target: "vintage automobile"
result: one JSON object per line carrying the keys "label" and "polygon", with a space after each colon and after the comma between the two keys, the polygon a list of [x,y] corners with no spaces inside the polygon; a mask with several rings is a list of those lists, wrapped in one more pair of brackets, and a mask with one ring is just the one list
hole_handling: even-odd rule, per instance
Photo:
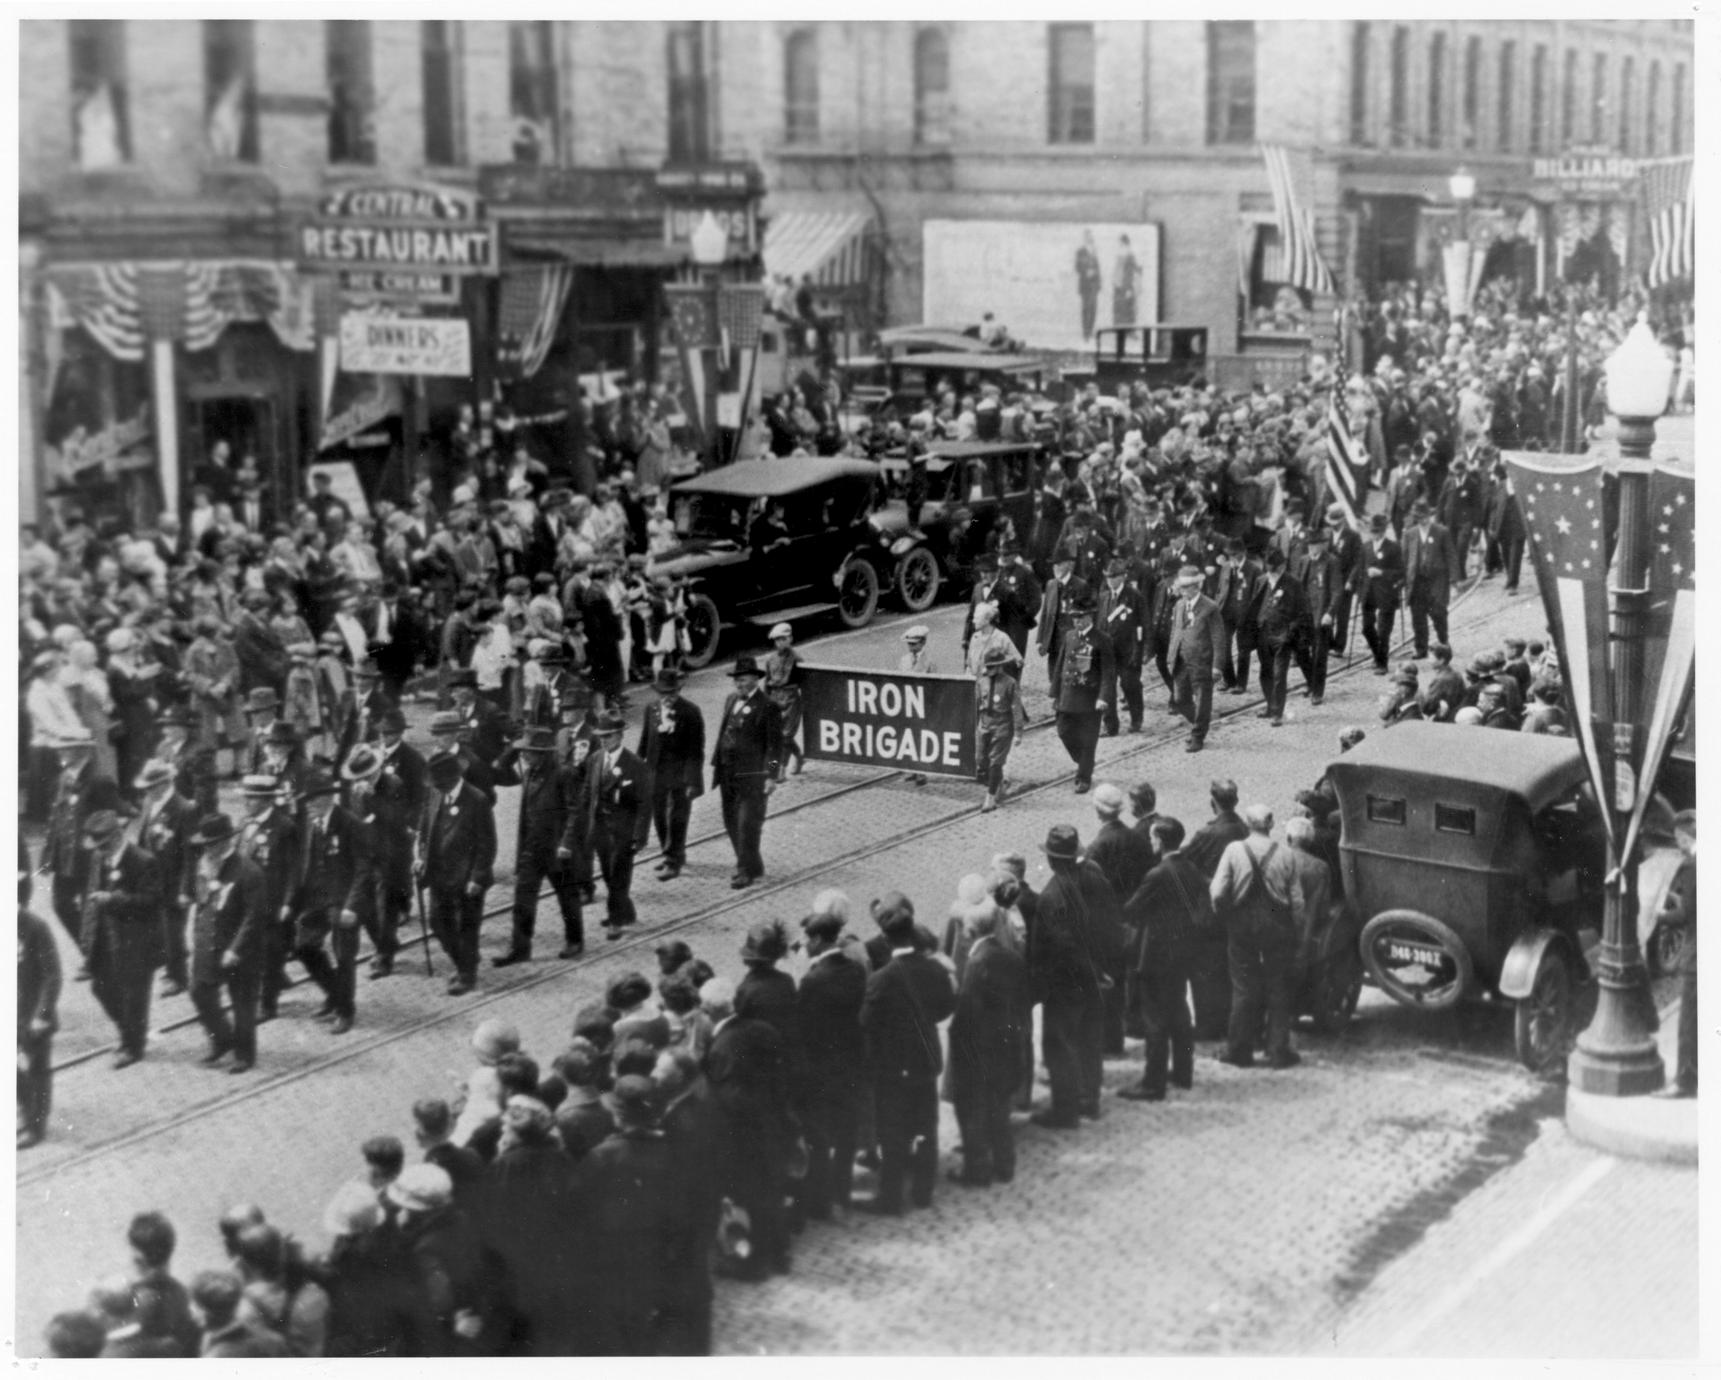
{"label": "vintage automobile", "polygon": [[1178,386],[1206,370],[1209,332],[1204,326],[1159,325],[1096,329],[1093,361],[1062,370],[1063,382],[1072,392],[1095,382],[1104,394],[1113,395],[1119,385],[1141,382],[1152,388]]}
{"label": "vintage automobile", "polygon": [[1044,358],[1028,353],[993,351],[978,348],[966,351],[934,351],[892,355],[887,366],[889,397],[886,404],[901,415],[917,409],[947,385],[960,393],[971,393],[988,384],[1006,392],[1041,393],[1050,377],[1050,366]]}
{"label": "vintage automobile", "polygon": [[1589,976],[1580,933],[1600,930],[1605,852],[1602,825],[1578,747],[1571,739],[1411,722],[1371,736],[1327,768],[1339,802],[1345,906],[1321,942],[1312,968],[1317,1026],[1334,1029],[1353,1014],[1364,976],[1396,1000],[1412,1007],[1437,1011],[1474,998],[1514,1001],[1516,1052],[1526,1067],[1543,1074],[1560,1068],[1577,1030],[1580,989]]}
{"label": "vintage automobile", "polygon": [[895,562],[870,519],[880,474],[874,463],[844,458],[785,457],[745,461],[720,467],[671,486],[670,511],[679,545],[652,563],[650,571],[687,582],[688,667],[699,668],[714,659],[724,626],[744,622],[766,625],[834,610],[846,628],[861,628],[874,618],[882,581],[894,577]]}
{"label": "vintage automobile", "polygon": [[[1035,442],[934,441],[928,447],[926,463],[926,494],[916,527],[910,529],[905,498],[909,461],[899,453],[885,456],[879,462],[885,483],[885,499],[872,518],[894,561],[890,583],[900,604],[912,613],[931,607],[943,582],[967,580],[967,564],[1002,515],[1009,515],[1019,535],[1026,537],[1032,516],[1034,494],[1044,463],[1043,447]],[[974,519],[962,551],[953,550],[950,518],[960,508],[968,508]]]}

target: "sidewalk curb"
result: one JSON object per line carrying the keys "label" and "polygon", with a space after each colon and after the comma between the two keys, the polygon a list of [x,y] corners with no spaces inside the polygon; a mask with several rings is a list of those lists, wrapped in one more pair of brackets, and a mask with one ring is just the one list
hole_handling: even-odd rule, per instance
{"label": "sidewalk curb", "polygon": [[[1696,1167],[1699,1162],[1699,1103],[1697,1098],[1670,1099],[1653,1096],[1609,1097],[1567,1088],[1565,1121],[1575,1139],[1609,1153],[1638,1160]],[[1680,1004],[1676,1000],[1661,1016],[1662,1043],[1677,1027]],[[1673,1051],[1663,1048],[1664,1060]]]}

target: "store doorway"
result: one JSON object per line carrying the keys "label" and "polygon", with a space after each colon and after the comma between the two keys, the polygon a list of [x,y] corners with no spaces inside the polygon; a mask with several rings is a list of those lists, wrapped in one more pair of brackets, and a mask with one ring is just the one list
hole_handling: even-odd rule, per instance
{"label": "store doorway", "polygon": [[189,405],[186,468],[190,483],[197,483],[217,442],[226,441],[230,452],[229,467],[237,471],[250,456],[264,483],[263,506],[268,521],[283,519],[297,496],[292,490],[290,477],[283,473],[278,411],[273,397],[257,395],[222,395],[191,398]]}

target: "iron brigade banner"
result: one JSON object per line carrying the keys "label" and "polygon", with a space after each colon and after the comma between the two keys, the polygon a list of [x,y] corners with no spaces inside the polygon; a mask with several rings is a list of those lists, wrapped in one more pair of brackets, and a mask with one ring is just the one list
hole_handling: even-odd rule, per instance
{"label": "iron brigade banner", "polygon": [[866,670],[807,665],[801,669],[805,748],[808,759],[836,761],[974,779],[975,696],[973,680],[956,676],[921,676]]}

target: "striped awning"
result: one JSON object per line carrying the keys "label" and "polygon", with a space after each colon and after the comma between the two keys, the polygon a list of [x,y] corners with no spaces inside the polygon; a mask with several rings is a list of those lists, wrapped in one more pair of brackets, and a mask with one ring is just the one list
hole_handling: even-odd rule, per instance
{"label": "striped awning", "polygon": [[804,275],[810,275],[817,287],[838,288],[862,283],[866,275],[865,245],[872,218],[866,212],[784,212],[770,217],[762,250],[765,270],[768,275],[786,275],[798,283]]}

